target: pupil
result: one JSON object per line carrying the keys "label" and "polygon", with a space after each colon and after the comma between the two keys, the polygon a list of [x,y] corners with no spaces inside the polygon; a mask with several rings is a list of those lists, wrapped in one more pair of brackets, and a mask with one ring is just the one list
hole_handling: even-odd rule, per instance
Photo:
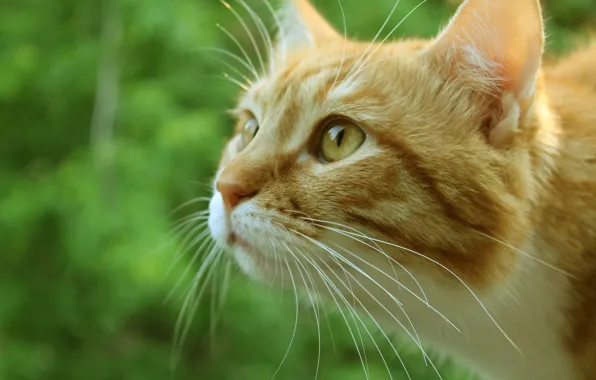
{"label": "pupil", "polygon": [[341,146],[342,142],[344,138],[345,131],[342,129],[339,133],[337,137],[337,145],[338,147]]}
{"label": "pupil", "polygon": [[336,143],[337,147],[340,147],[343,141],[345,134],[345,128],[341,127],[335,127],[330,130],[331,137],[330,135],[332,141],[334,140]]}

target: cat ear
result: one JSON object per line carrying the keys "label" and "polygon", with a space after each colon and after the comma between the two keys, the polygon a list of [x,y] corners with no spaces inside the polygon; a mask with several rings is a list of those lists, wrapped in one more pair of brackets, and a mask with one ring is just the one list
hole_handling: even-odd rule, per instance
{"label": "cat ear", "polygon": [[342,38],[334,29],[312,5],[308,0],[286,0],[286,4],[281,10],[279,19],[280,23],[279,28],[278,43],[282,49],[292,50],[311,46],[315,46],[338,40],[342,40]]}
{"label": "cat ear", "polygon": [[436,39],[429,49],[451,60],[451,66],[462,76],[470,75],[489,86],[496,87],[504,93],[509,93],[520,102],[534,96],[537,78],[540,69],[544,42],[543,24],[539,0],[466,0],[460,7],[451,22]]}

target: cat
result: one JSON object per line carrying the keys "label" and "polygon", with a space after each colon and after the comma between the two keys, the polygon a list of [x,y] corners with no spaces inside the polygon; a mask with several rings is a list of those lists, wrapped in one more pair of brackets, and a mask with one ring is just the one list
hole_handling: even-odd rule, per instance
{"label": "cat", "polygon": [[288,0],[277,20],[280,35],[272,44],[268,69],[244,90],[234,114],[237,119],[236,133],[226,145],[214,182],[208,222],[213,239],[227,247],[241,268],[254,278],[284,286],[299,286],[314,298],[325,299],[374,319],[385,333],[401,333],[422,350],[428,346],[445,353],[486,378],[501,380],[596,380],[596,45],[549,64],[542,62],[545,42],[541,5],[538,0],[464,0],[448,25],[434,38],[371,43],[349,40],[335,30],[307,0]]}

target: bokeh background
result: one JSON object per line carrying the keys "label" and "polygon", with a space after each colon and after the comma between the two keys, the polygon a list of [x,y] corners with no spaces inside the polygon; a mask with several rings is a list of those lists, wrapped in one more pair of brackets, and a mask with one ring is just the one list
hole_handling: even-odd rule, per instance
{"label": "bokeh background", "polygon": [[[182,219],[206,207],[205,197],[225,137],[231,132],[231,121],[224,111],[233,106],[239,88],[222,77],[222,58],[242,68],[227,56],[202,48],[210,46],[239,53],[238,48],[215,24],[222,24],[248,49],[247,35],[231,12],[216,0],[121,0],[97,1],[69,0],[2,0],[0,7],[0,380],[168,380],[269,380],[284,357],[293,334],[296,311],[294,297],[245,280],[235,269],[216,268],[196,312],[183,311],[181,323],[177,321],[206,247],[199,238],[201,218]],[[340,313],[330,309],[321,314],[321,355],[319,380],[366,379],[358,352]],[[596,22],[596,0],[551,0],[545,2],[549,26],[549,47],[554,55],[581,45]],[[297,327],[291,348],[276,378],[282,380],[315,379],[319,354],[319,335],[312,308],[301,302]],[[373,37],[393,5],[393,0],[343,0],[349,35],[360,38]],[[394,34],[432,36],[446,22],[458,1],[428,0]],[[413,380],[437,379],[417,351],[394,339]],[[389,379],[385,364],[374,343],[360,328],[371,380]],[[390,345],[374,327],[369,327],[395,380],[407,378]],[[340,30],[344,29],[337,0],[313,1]],[[440,368],[444,379],[468,379],[466,372],[443,360]],[[262,0],[246,0],[272,29],[272,19]],[[390,24],[395,25],[419,0],[402,0]],[[176,327],[188,327],[185,343],[177,346]],[[229,1],[250,22],[236,1]]]}

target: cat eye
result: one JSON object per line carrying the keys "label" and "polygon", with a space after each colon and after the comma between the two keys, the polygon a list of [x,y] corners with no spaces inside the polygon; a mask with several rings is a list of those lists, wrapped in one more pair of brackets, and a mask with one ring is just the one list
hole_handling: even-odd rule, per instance
{"label": "cat eye", "polygon": [[259,129],[259,125],[257,121],[254,117],[250,117],[245,123],[241,132],[241,144],[243,149],[253,140],[257,133]]}
{"label": "cat eye", "polygon": [[366,139],[366,135],[362,129],[355,123],[347,119],[333,119],[327,123],[323,131],[319,145],[319,159],[326,163],[336,162],[345,158],[352,154],[359,149]]}

